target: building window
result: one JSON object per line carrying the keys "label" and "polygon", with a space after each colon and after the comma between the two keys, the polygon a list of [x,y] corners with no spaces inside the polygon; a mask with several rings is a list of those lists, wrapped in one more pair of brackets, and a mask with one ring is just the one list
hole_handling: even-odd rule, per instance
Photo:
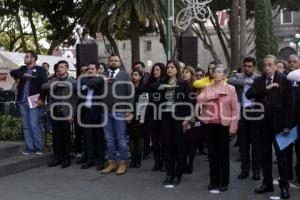
{"label": "building window", "polygon": [[151,40],[147,40],[145,41],[146,43],[146,51],[152,51],[152,44]]}
{"label": "building window", "polygon": [[281,24],[293,24],[293,12],[291,11],[286,10],[288,9],[282,9],[281,12]]}

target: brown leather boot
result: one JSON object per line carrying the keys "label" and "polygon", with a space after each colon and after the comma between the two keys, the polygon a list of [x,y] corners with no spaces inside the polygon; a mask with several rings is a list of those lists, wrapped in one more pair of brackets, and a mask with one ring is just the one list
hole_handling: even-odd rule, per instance
{"label": "brown leather boot", "polygon": [[105,169],[104,169],[100,172],[103,174],[108,174],[115,171],[117,168],[116,164],[114,160],[110,160],[109,159],[108,164]]}
{"label": "brown leather boot", "polygon": [[127,172],[127,168],[126,161],[122,160],[121,159],[119,167],[116,173],[118,175],[122,175],[126,173]]}

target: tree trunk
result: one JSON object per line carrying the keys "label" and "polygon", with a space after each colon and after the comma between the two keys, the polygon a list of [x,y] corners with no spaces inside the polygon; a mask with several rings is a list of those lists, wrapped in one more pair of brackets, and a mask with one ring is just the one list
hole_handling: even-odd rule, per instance
{"label": "tree trunk", "polygon": [[32,10],[29,10],[28,15],[28,20],[29,20],[32,31],[32,32],[34,39],[34,43],[36,47],[36,50],[37,54],[41,54],[40,49],[40,48],[38,40],[37,33],[35,25],[33,21]]}
{"label": "tree trunk", "polygon": [[239,45],[240,47],[239,38],[239,0],[231,0],[231,6],[229,18],[229,25],[230,35],[231,41],[230,39],[231,47],[231,62],[229,67],[231,73],[234,69],[238,69],[240,66],[240,50]]}
{"label": "tree trunk", "polygon": [[201,22],[198,23],[198,24],[200,28],[196,28],[194,25],[193,30],[194,32],[203,43],[203,46],[208,49],[212,56],[215,62],[220,62],[220,61],[216,52],[215,49],[214,45],[211,39],[210,35],[207,30],[206,26]]}
{"label": "tree trunk", "polygon": [[120,55],[118,47],[115,40],[111,34],[112,33],[107,32],[106,34],[105,32],[105,35],[113,49],[113,53],[119,56],[120,58]]}
{"label": "tree trunk", "polygon": [[213,18],[211,18],[211,21],[213,25],[219,39],[222,49],[223,50],[226,61],[227,66],[230,66],[230,57],[229,52],[223,37],[221,32],[221,28],[218,21],[218,16],[217,18],[216,12],[211,13],[213,14]]}
{"label": "tree trunk", "polygon": [[241,9],[240,14],[241,18],[240,16],[240,63],[242,63],[244,58],[247,56],[247,34],[246,17],[246,0],[240,0],[240,5]]}
{"label": "tree trunk", "polygon": [[47,55],[52,55],[53,52],[56,47],[55,43],[53,42],[52,41],[48,50]]}
{"label": "tree trunk", "polygon": [[140,61],[140,32],[139,30],[140,24],[138,20],[138,18],[136,14],[136,12],[133,8],[130,19],[130,26],[129,28],[130,32],[131,48],[132,60],[131,58],[132,63],[131,63],[133,67],[133,64],[135,62]]}
{"label": "tree trunk", "polygon": [[19,30],[20,34],[21,41],[21,45],[23,49],[24,53],[25,52],[27,51],[26,41],[25,40],[25,36],[23,30],[22,23],[21,25],[21,20],[18,14],[17,13],[16,18],[17,26]]}

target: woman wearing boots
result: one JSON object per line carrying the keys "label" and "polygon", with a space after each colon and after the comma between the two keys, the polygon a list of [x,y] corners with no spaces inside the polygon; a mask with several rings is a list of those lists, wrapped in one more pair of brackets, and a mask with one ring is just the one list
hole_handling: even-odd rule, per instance
{"label": "woman wearing boots", "polygon": [[160,63],[155,63],[157,64],[154,64],[151,70],[150,76],[145,86],[145,91],[148,93],[149,97],[149,104],[147,107],[145,119],[146,124],[145,122],[146,129],[150,130],[151,135],[151,139],[153,151],[154,161],[154,165],[152,169],[152,171],[160,171],[164,172],[166,171],[165,162],[165,156],[163,146],[162,134],[160,121],[156,118],[159,117],[154,113],[158,113],[158,109],[160,100],[160,98],[157,98],[157,94],[159,94],[155,88],[161,79],[164,79],[166,76],[166,69],[164,64]]}
{"label": "woman wearing boots", "polygon": [[208,190],[218,189],[225,192],[228,188],[230,173],[229,146],[230,136],[235,134],[237,130],[238,118],[238,106],[237,95],[234,87],[225,83],[225,75],[227,71],[224,67],[220,65],[213,70],[213,75],[214,83],[206,87],[197,98],[198,103],[203,103],[204,109],[200,117],[201,121],[206,124],[208,145],[209,167],[210,179],[210,183],[208,187]]}
{"label": "woman wearing boots", "polygon": [[143,132],[144,124],[140,122],[140,116],[137,116],[136,104],[138,103],[140,95],[142,94],[142,72],[138,70],[133,70],[131,74],[131,78],[135,89],[135,113],[133,118],[129,124],[128,123],[129,142],[131,157],[130,168],[140,168],[141,164],[141,158],[143,150],[144,141],[144,137]]}
{"label": "woman wearing boots", "polygon": [[185,148],[183,130],[189,123],[189,122],[193,117],[193,110],[194,112],[193,104],[190,99],[189,96],[191,92],[191,88],[187,82],[181,79],[180,64],[176,61],[169,61],[166,68],[167,70],[167,78],[161,82],[160,86],[158,87],[158,91],[161,91],[161,97],[162,99],[160,107],[161,107],[160,112],[162,116],[162,129],[164,140],[164,144],[166,151],[166,158],[167,176],[164,182],[165,187],[178,185],[181,181],[181,176],[185,169]]}
{"label": "woman wearing boots", "polygon": [[[190,123],[190,125],[189,129],[185,130],[184,133],[185,144],[186,154],[186,168],[185,173],[188,174],[192,174],[193,170],[193,162],[195,157],[196,151],[197,140],[199,132],[199,127],[194,127],[195,123]],[[182,75],[182,79],[188,81],[190,85],[191,89],[193,86],[193,84],[196,79],[196,76],[194,68],[190,66],[187,66],[183,68]],[[194,89],[193,91],[194,93],[192,97],[191,95],[191,99],[195,102],[196,94]]]}

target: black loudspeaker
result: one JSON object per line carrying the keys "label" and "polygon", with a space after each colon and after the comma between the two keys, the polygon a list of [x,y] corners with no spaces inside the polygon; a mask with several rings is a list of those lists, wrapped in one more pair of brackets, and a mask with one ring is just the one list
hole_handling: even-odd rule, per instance
{"label": "black loudspeaker", "polygon": [[187,65],[191,65],[192,67],[196,68],[198,64],[198,39],[197,37],[189,36],[180,36],[178,39],[178,60],[183,62]]}
{"label": "black loudspeaker", "polygon": [[98,47],[96,43],[93,43],[89,44],[77,44],[76,46],[76,50],[77,68],[77,77],[79,76],[80,72],[80,66],[90,63],[92,61],[98,61]]}

